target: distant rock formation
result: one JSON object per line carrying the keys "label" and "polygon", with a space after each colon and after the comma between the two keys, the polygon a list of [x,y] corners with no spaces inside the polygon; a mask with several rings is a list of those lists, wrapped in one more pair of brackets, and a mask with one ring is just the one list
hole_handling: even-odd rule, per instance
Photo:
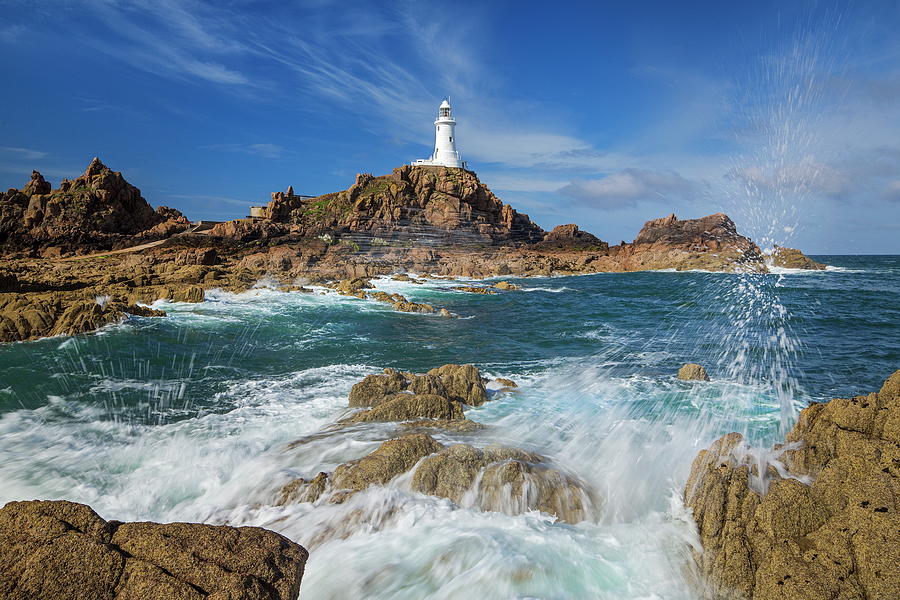
{"label": "distant rock formation", "polygon": [[619,245],[610,248],[610,257],[616,261],[624,271],[660,269],[744,270],[766,271],[759,248],[748,238],[739,234],[733,221],[722,212],[696,219],[679,220],[674,214],[646,222],[632,243],[623,242]]}
{"label": "distant rock formation", "polygon": [[11,502],[0,509],[0,596],[6,600],[68,600],[75,599],[110,600],[149,599],[200,600],[209,598],[241,600],[296,600],[308,555],[303,547],[274,532],[255,527],[233,527],[186,523],[161,524],[149,522],[124,523],[102,519],[89,506],[65,501]]}
{"label": "distant rock formation", "polygon": [[776,267],[797,269],[812,270],[825,270],[826,265],[817,262],[804,255],[799,249],[776,246],[771,258],[772,260],[772,265]]}
{"label": "distant rock formation", "polygon": [[543,237],[542,241],[538,242],[535,246],[536,248],[583,249],[587,250],[604,251],[608,250],[609,245],[592,234],[582,230],[575,224],[558,225]]}
{"label": "distant rock formation", "polygon": [[179,211],[165,207],[154,210],[141,195],[140,190],[127,182],[120,173],[111,170],[95,157],[83,175],[71,181],[63,180],[58,189],[52,190],[39,172],[33,171],[31,180],[20,190],[11,189],[0,195],[0,243],[10,248],[31,248],[39,246],[58,245],[70,248],[110,248],[125,238],[153,230],[160,235],[168,235],[174,230],[188,227],[188,221]]}
{"label": "distant rock formation", "polygon": [[705,582],[701,587],[708,598],[750,600],[849,598],[895,599],[900,586],[900,379],[900,369],[887,379],[878,393],[814,404],[804,409],[785,443],[773,448],[780,462],[761,474],[757,462],[748,453],[740,433],[728,434],[697,455],[683,495],[696,522],[703,551],[693,554]]}

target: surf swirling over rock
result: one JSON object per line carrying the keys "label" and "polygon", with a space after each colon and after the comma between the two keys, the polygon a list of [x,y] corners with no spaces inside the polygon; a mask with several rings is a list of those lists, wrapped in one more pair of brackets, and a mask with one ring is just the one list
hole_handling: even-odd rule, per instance
{"label": "surf swirling over rock", "polygon": [[[341,425],[399,422],[401,434],[384,442],[366,456],[340,464],[330,473],[322,471],[313,477],[295,479],[282,487],[275,502],[279,505],[301,502],[343,503],[359,492],[375,485],[385,485],[404,474],[409,474],[406,491],[449,499],[458,506],[514,515],[534,510],[545,512],[564,522],[573,523],[597,518],[601,504],[596,493],[583,481],[552,466],[546,457],[514,447],[491,445],[481,448],[469,443],[442,444],[428,434],[409,430],[438,429],[444,434],[471,434],[485,427],[465,417],[464,408],[481,405],[489,399],[480,370],[472,365],[447,364],[420,375],[388,368],[381,374],[369,375],[352,387],[348,401],[350,408],[366,408],[341,421]],[[511,380],[502,380],[512,385],[502,389],[499,394],[516,386]]]}
{"label": "surf swirling over rock", "polygon": [[693,556],[705,581],[706,597],[763,600],[789,598],[895,598],[900,586],[900,547],[897,543],[900,521],[900,369],[888,378],[878,393],[814,404],[803,410],[785,444],[774,447],[777,458],[763,472],[739,433],[727,434],[697,456],[684,492],[685,502],[694,516],[703,550]]}
{"label": "surf swirling over rock", "polygon": [[9,502],[0,511],[0,596],[8,600],[58,600],[78,598],[102,600],[121,600],[143,598],[168,598],[180,600],[222,599],[247,600],[297,600],[308,553],[303,547],[274,532],[255,527],[235,527],[185,523],[162,524],[147,522],[123,523],[101,519],[89,506],[66,501]]}

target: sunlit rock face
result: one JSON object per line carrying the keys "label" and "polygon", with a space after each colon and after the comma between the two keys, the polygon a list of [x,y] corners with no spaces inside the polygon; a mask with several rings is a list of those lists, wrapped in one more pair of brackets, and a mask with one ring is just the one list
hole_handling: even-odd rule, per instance
{"label": "sunlit rock face", "polygon": [[308,554],[303,547],[274,532],[255,527],[216,526],[192,523],[123,523],[101,519],[89,506],[65,501],[10,502],[0,510],[0,596],[8,600],[66,600],[76,598],[104,600],[124,600],[134,598],[167,598],[181,600],[199,600],[206,598],[293,600],[297,598]]}
{"label": "sunlit rock face", "polygon": [[836,399],[807,407],[779,450],[780,461],[760,473],[759,462],[751,459],[739,433],[729,433],[696,457],[685,490],[685,501],[696,521],[703,552],[695,552],[695,560],[706,580],[706,597],[762,600],[821,598],[894,598],[900,587],[900,547],[897,543],[900,517],[900,369],[887,380],[879,392],[848,399]]}
{"label": "sunlit rock face", "polygon": [[281,194],[274,196],[265,211],[272,221],[299,225],[303,235],[334,231],[365,233],[388,241],[413,236],[421,241],[439,243],[467,243],[534,242],[543,239],[544,231],[523,214],[517,212],[498,198],[471,171],[441,167],[413,167],[408,165],[393,170],[392,174],[376,177],[366,174],[358,175],[353,186],[346,190],[313,198]]}
{"label": "sunlit rock face", "polygon": [[167,236],[188,226],[187,219],[178,211],[165,207],[154,210],[142,196],[140,190],[126,181],[120,172],[113,171],[95,157],[82,175],[73,180],[63,180],[55,191],[37,171],[33,172],[31,181],[20,190],[12,189],[0,195],[0,241],[11,248],[55,244],[67,247],[85,246],[112,247],[125,236],[131,236],[156,229],[155,233]]}

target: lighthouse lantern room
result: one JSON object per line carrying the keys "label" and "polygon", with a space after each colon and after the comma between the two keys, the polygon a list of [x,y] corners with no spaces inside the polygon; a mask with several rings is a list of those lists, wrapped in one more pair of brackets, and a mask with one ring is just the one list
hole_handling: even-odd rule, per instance
{"label": "lighthouse lantern room", "polygon": [[452,115],[452,110],[449,100],[445,99],[441,104],[439,108],[438,116],[434,123],[435,127],[435,142],[434,151],[429,159],[419,159],[411,164],[415,166],[426,165],[465,168],[465,163],[461,161],[459,153],[456,148],[455,128],[456,122]]}

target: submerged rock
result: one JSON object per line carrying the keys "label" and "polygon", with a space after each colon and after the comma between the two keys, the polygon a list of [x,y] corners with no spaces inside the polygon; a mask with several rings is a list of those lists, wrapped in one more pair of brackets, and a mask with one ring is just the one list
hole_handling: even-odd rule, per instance
{"label": "submerged rock", "polygon": [[355,492],[374,484],[383,485],[395,477],[410,470],[419,460],[442,449],[442,445],[426,434],[415,433],[384,442],[373,452],[363,458],[340,465],[335,470],[331,480],[332,486],[336,489],[348,490]]}
{"label": "submerged rock", "polygon": [[89,506],[65,501],[11,502],[0,509],[0,596],[6,600],[69,600],[73,599],[118,600],[145,598],[168,598],[182,600],[200,600],[208,598],[251,600],[293,600],[297,598],[308,553],[303,547],[274,532],[259,528],[218,526],[190,523],[122,523],[101,519]]}
{"label": "submerged rock", "polygon": [[544,457],[515,448],[492,446],[480,449],[464,444],[456,444],[424,459],[414,472],[411,484],[412,489],[421,493],[447,498],[462,506],[516,515],[531,510],[539,510],[553,515],[565,522],[575,523],[591,518],[596,503],[586,486],[573,478],[543,464]]}
{"label": "submerged rock", "polygon": [[681,380],[687,380],[710,381],[709,377],[704,367],[695,363],[686,363],[678,370],[677,378]]}
{"label": "submerged rock", "polygon": [[282,487],[277,504],[296,502],[315,502],[322,497],[333,503],[342,503],[355,494],[373,485],[384,485],[399,476],[412,470],[411,489],[420,493],[446,498],[464,507],[514,514],[537,510],[552,514],[564,522],[575,523],[595,516],[596,502],[592,493],[583,483],[546,465],[544,457],[516,448],[495,446],[479,449],[463,443],[445,447],[426,433],[413,433],[386,441],[375,450],[362,458],[339,465],[331,475],[320,473],[313,479],[297,479]]}
{"label": "submerged rock", "polygon": [[487,295],[493,295],[497,293],[495,290],[483,287],[473,286],[457,286],[455,287],[449,288],[456,291],[478,294]]}
{"label": "submerged rock", "polygon": [[741,434],[730,433],[696,456],[684,493],[685,501],[696,522],[703,551],[693,555],[707,583],[706,597],[763,600],[793,598],[894,598],[900,587],[900,547],[897,543],[900,519],[900,369],[887,380],[879,392],[848,399],[837,399],[805,408],[780,450],[783,471],[770,467],[763,474],[758,471],[757,462],[748,457]]}

